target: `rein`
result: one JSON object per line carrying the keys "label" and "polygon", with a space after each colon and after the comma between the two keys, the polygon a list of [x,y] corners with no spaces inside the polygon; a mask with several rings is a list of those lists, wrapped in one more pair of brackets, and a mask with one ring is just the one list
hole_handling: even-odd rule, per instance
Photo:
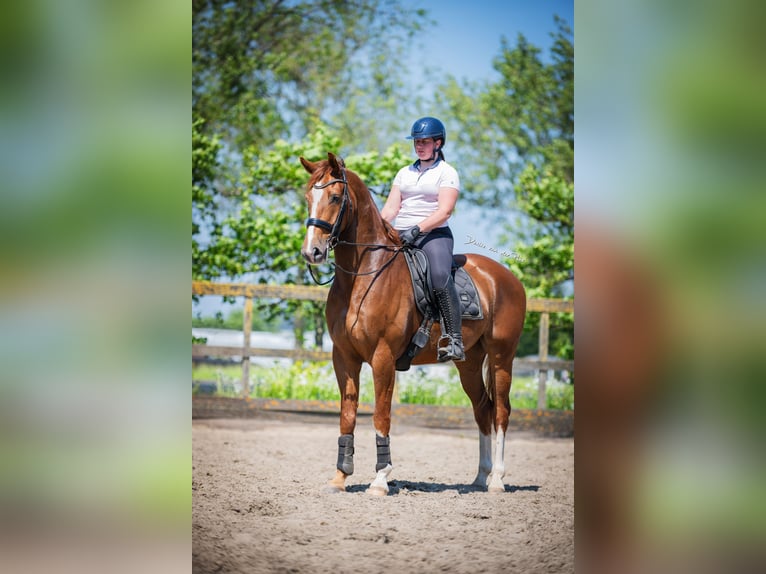
{"label": "rein", "polygon": [[[380,272],[390,265],[399,253],[404,250],[404,247],[382,244],[357,243],[340,240],[335,244],[345,245],[371,247],[380,248],[393,251],[393,255],[384,263],[378,268],[372,271],[366,272],[356,272],[346,269],[334,262],[329,262],[333,267],[349,275],[356,276],[366,276],[376,274]],[[317,285],[326,285],[330,283],[335,279],[335,274],[326,281],[322,282],[316,277],[312,265],[306,264],[312,279]]]}
{"label": "rein", "polygon": [[[346,176],[345,165],[341,165],[342,178],[336,178],[322,184],[314,184],[313,189],[323,189],[333,184],[343,183],[343,197],[340,209],[334,223],[317,218],[306,218],[305,227],[315,226],[331,233],[328,242],[328,250],[332,252],[337,245],[342,245],[370,247],[393,250],[393,255],[380,267],[372,271],[359,273],[346,269],[334,262],[330,262],[334,268],[353,276],[364,276],[376,274],[386,268],[396,257],[403,247],[393,245],[361,243],[350,242],[339,239],[341,222],[351,201],[348,190],[348,182]],[[335,275],[325,282],[321,282],[315,275],[312,266],[307,263],[307,267],[313,281],[318,285],[326,285],[334,280]]]}

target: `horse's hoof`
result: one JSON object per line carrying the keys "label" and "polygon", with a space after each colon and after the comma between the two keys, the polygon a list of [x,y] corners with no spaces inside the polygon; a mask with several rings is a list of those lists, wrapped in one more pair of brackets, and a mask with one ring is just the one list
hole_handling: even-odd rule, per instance
{"label": "horse's hoof", "polygon": [[500,493],[504,493],[505,491],[505,485],[502,483],[494,483],[489,485],[487,489],[489,493],[493,493],[495,494]]}
{"label": "horse's hoof", "polygon": [[374,496],[387,496],[388,492],[388,489],[378,486],[370,486],[366,491],[367,494]]}

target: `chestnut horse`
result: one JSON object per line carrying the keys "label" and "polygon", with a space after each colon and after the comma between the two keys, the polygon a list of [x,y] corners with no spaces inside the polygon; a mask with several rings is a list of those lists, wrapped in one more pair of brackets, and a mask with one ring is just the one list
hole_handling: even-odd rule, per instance
{"label": "chestnut horse", "polygon": [[[372,495],[388,494],[388,478],[392,468],[389,436],[396,361],[404,352],[423,319],[415,304],[412,283],[397,232],[383,219],[368,189],[358,176],[346,168],[341,158],[328,152],[328,160],[311,162],[301,157],[300,161],[310,175],[305,196],[309,209],[306,234],[301,251],[309,265],[326,263],[330,249],[335,251],[335,276],[327,299],[326,316],[330,336],[333,342],[332,359],[341,397],[339,451],[336,475],[328,485],[330,490],[344,491],[346,478],[353,472],[353,441],[359,396],[359,374],[364,361],[372,367],[375,401],[373,422],[376,433],[377,458],[376,477],[367,490]],[[504,492],[504,443],[509,420],[512,364],[524,322],[526,306],[525,290],[519,280],[502,264],[481,255],[466,254],[464,267],[472,278],[480,295],[483,319],[462,321],[462,330],[467,360],[456,363],[462,386],[472,402],[474,415],[480,433],[478,473],[473,484],[495,492]],[[412,364],[436,363],[436,343],[440,335],[437,321],[433,328],[430,341]],[[496,436],[494,459],[491,439],[493,428]]]}

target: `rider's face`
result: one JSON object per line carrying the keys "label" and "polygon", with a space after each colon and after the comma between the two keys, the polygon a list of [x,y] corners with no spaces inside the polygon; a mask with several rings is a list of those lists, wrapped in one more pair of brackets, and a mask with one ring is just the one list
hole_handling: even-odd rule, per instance
{"label": "rider's face", "polygon": [[436,142],[433,138],[419,138],[414,140],[414,148],[417,155],[420,159],[426,160],[432,157],[434,149]]}

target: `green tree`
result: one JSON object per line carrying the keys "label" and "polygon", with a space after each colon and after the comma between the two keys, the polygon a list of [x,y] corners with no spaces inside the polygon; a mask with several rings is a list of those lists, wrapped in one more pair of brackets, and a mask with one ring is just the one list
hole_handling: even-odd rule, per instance
{"label": "green tree", "polygon": [[[215,243],[209,246],[201,260],[206,262],[211,255],[214,260],[215,270],[223,276],[243,278],[265,283],[306,284],[311,281],[307,268],[300,254],[300,250],[305,234],[304,223],[307,213],[304,191],[309,177],[298,160],[300,156],[313,160],[326,158],[327,151],[343,151],[340,139],[325,126],[321,125],[302,141],[294,143],[279,140],[267,152],[259,152],[254,145],[245,149],[243,157],[244,174],[239,181],[233,197],[237,197],[237,208],[221,221]],[[407,161],[407,152],[402,144],[394,144],[384,153],[349,154],[345,159],[347,166],[358,174],[373,189],[384,190],[391,182],[398,168]],[[267,315],[269,322],[280,316],[295,320],[296,339],[301,345],[304,330],[313,328],[315,332],[315,345],[320,346],[324,327],[324,306],[315,302],[278,301],[258,304],[257,310]]]}
{"label": "green tree", "polygon": [[331,122],[343,137],[352,134],[356,143],[376,133],[367,129],[382,107],[392,111],[396,109],[395,95],[401,92],[400,71],[396,66],[408,41],[422,27],[424,10],[407,8],[400,0],[308,0],[289,2],[282,0],[192,0],[192,102],[194,114],[207,120],[207,129],[215,132],[235,150],[252,144],[264,149],[280,137],[300,136],[314,128],[319,121]]}
{"label": "green tree", "polygon": [[[440,92],[440,101],[459,122],[457,142],[466,159],[468,177],[475,185],[463,195],[470,201],[493,208],[489,211],[501,215],[507,242],[515,242],[515,257],[505,260],[526,286],[528,295],[535,297],[563,296],[567,294],[574,276],[574,50],[571,31],[561,19],[556,18],[557,28],[550,51],[550,62],[543,61],[540,49],[530,44],[521,33],[513,47],[503,38],[500,52],[492,64],[500,77],[497,81],[481,85],[461,85],[451,78]],[[573,353],[573,325],[571,315],[552,316],[552,352],[571,357]],[[531,315],[526,327],[530,334],[537,327],[537,318]]]}
{"label": "green tree", "polygon": [[[307,179],[297,156],[321,158],[328,152],[376,151],[358,158],[371,181],[381,172],[385,175],[375,185],[385,187],[393,177],[385,166],[386,158],[398,157],[384,146],[393,130],[401,131],[401,125],[381,117],[397,118],[403,107],[396,96],[401,93],[401,71],[397,65],[408,42],[424,23],[425,11],[408,8],[398,0],[309,0],[290,2],[279,0],[193,0],[192,7],[193,26],[192,61],[193,151],[204,163],[204,171],[193,178],[192,225],[193,277],[302,283],[308,280],[299,253],[305,216],[301,190]],[[320,329],[321,307],[310,303],[293,304],[274,303],[261,311],[298,318],[297,336],[302,336],[302,323],[312,323]],[[350,168],[356,160],[347,157]]]}
{"label": "green tree", "polygon": [[[245,157],[246,175],[242,178],[243,192],[252,196],[244,200],[237,216],[228,220],[238,246],[237,261],[251,261],[246,271],[257,272],[259,281],[305,284],[310,282],[309,273],[299,251],[306,233],[303,224],[307,214],[307,206],[303,196],[308,176],[298,160],[300,156],[313,160],[326,158],[327,151],[342,150],[340,138],[323,125],[319,125],[315,131],[302,141],[293,144],[279,140],[270,151],[257,155],[254,148],[246,150]],[[349,154],[345,159],[347,166],[358,174],[370,188],[385,188],[392,180],[399,166],[407,160],[403,145],[393,145],[384,153]],[[296,319],[296,340],[302,342],[303,327],[313,328],[315,333],[315,345],[320,347],[324,330],[324,305],[313,302],[286,302],[270,306],[270,314],[279,313]]]}
{"label": "green tree", "polygon": [[216,199],[215,180],[219,171],[218,153],[221,145],[217,138],[206,135],[201,131],[203,121],[198,119],[192,123],[192,279],[212,278],[221,275],[215,263],[215,254],[207,249],[206,244],[210,242],[202,239],[202,235],[214,236],[221,235],[221,225],[218,219],[218,208]]}

